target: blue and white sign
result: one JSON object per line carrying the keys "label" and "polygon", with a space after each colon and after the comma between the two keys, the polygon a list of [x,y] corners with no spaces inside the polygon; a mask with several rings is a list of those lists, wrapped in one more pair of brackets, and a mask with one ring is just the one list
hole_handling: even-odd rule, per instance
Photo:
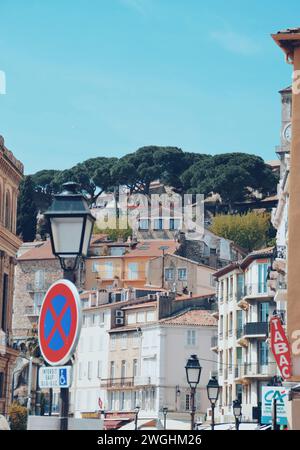
{"label": "blue and white sign", "polygon": [[287,408],[288,394],[289,390],[285,387],[263,386],[262,389],[262,413],[261,422],[264,424],[268,424],[272,423],[272,418],[273,400],[276,400],[277,412],[277,424],[282,425],[287,425]]}
{"label": "blue and white sign", "polygon": [[72,383],[72,366],[59,366],[57,367],[41,367],[39,370],[39,388],[69,388]]}

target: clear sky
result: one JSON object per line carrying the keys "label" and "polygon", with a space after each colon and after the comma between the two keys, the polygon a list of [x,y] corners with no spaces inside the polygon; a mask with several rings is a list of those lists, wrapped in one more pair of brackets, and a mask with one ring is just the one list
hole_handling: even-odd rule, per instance
{"label": "clear sky", "polygon": [[279,144],[280,122],[280,102],[278,90],[291,84],[291,67],[284,62],[283,54],[271,39],[270,33],[286,28],[300,25],[299,0],[69,0],[0,0],[0,70],[6,74],[6,95],[0,95],[0,133],[4,136],[6,144],[25,165],[26,174],[45,168],[67,168],[87,158],[99,156],[120,156],[145,145],[173,145],[188,151],[214,153],[240,151],[257,154],[267,159],[275,159],[274,146]]}

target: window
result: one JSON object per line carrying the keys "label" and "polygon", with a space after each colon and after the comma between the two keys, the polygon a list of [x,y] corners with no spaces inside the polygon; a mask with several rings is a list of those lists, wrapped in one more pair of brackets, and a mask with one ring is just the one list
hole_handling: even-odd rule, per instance
{"label": "window", "polygon": [[268,357],[269,351],[268,344],[266,341],[262,341],[258,343],[259,347],[259,362],[260,366],[267,366],[268,364]]}
{"label": "window", "polygon": [[259,264],[258,265],[258,293],[266,293],[267,291],[267,280],[268,268],[269,264],[267,263],[261,263]]}
{"label": "window", "polygon": [[37,270],[35,273],[35,288],[38,289],[44,289],[45,287],[45,271],[43,270]]}
{"label": "window", "polygon": [[121,378],[123,381],[126,377],[126,361],[124,360],[122,360],[121,365]]}
{"label": "window", "polygon": [[144,323],[145,321],[145,313],[143,310],[142,312],[138,312],[137,315],[137,323]]}
{"label": "window", "polygon": [[135,359],[133,361],[133,377],[136,377],[138,373],[138,361],[139,360]]}
{"label": "window", "polygon": [[241,384],[237,384],[236,387],[236,397],[240,402],[241,403],[242,403],[242,399],[243,387]]}
{"label": "window", "polygon": [[93,262],[92,267],[92,271],[93,273],[97,273],[99,269],[99,263],[97,262]]}
{"label": "window", "polygon": [[127,333],[123,333],[121,337],[121,349],[127,349]]}
{"label": "window", "polygon": [[149,220],[147,219],[140,219],[139,224],[139,229],[142,230],[148,230],[149,226]]}
{"label": "window", "polygon": [[148,311],[146,314],[146,321],[149,322],[154,321],[155,319],[155,312],[153,311]]}
{"label": "window", "polygon": [[7,324],[7,314],[8,294],[8,275],[4,273],[3,278],[2,297],[2,309],[0,318],[1,320],[1,327],[4,332],[6,332]]}
{"label": "window", "polygon": [[169,281],[174,280],[174,269],[172,268],[166,268],[165,271],[165,281]]}
{"label": "window", "polygon": [[179,268],[178,271],[178,280],[182,281],[187,280],[187,269],[185,268]]}
{"label": "window", "polygon": [[4,396],[4,373],[2,372],[0,372],[0,398],[3,398]]}
{"label": "window", "polygon": [[87,319],[86,314],[83,314],[82,322],[82,326],[85,327],[87,326]]}
{"label": "window", "polygon": [[110,250],[110,255],[113,256],[120,256],[124,255],[125,251],[125,247],[111,247]]}
{"label": "window", "polygon": [[88,379],[91,380],[92,378],[92,371],[93,365],[92,361],[88,361]]}
{"label": "window", "polygon": [[190,410],[190,395],[188,394],[186,394],[185,399],[185,410],[188,411]]}
{"label": "window", "polygon": [[163,228],[163,219],[161,218],[157,219],[154,219],[154,230],[162,230]]}
{"label": "window", "polygon": [[116,362],[112,361],[110,363],[110,378],[113,379],[115,378],[115,363]]}
{"label": "window", "polygon": [[187,330],[187,345],[190,346],[195,346],[196,344],[196,330]]}
{"label": "window", "polygon": [[121,392],[120,395],[120,409],[123,410],[125,409],[125,392]]}
{"label": "window", "polygon": [[259,304],[259,321],[262,322],[268,322],[269,320],[269,303],[267,302],[263,302]]}
{"label": "window", "polygon": [[34,296],[33,301],[34,302],[33,311],[34,314],[39,314],[42,302],[43,302],[44,294],[43,292],[34,292]]}
{"label": "window", "polygon": [[130,313],[132,314],[128,314],[127,317],[127,322],[128,324],[132,324],[136,323],[136,313]]}
{"label": "window", "polygon": [[111,350],[115,350],[116,346],[116,336],[117,335],[113,334],[111,336]]}
{"label": "window", "polygon": [[169,229],[172,230],[178,230],[180,227],[180,219],[178,219],[170,218],[169,225]]}
{"label": "window", "polygon": [[128,279],[131,280],[137,280],[138,278],[138,263],[129,263],[128,266]]}
{"label": "window", "polygon": [[102,377],[102,361],[100,360],[98,360],[97,369],[97,377],[100,378]]}
{"label": "window", "polygon": [[104,278],[108,279],[112,279],[113,277],[113,263],[111,262],[105,262],[104,265]]}

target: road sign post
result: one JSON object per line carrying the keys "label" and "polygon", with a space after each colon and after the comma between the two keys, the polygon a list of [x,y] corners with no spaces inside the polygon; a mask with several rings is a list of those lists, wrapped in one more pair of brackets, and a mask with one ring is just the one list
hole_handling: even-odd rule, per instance
{"label": "road sign post", "polygon": [[[68,279],[58,281],[51,286],[47,292],[42,304],[39,321],[38,332],[39,342],[42,355],[44,359],[51,367],[44,367],[40,374],[42,377],[48,375],[48,384],[56,383],[48,388],[60,387],[61,407],[61,430],[68,430],[69,392],[69,388],[71,381],[68,383],[68,375],[71,380],[70,372],[72,368],[71,358],[76,348],[81,329],[82,319],[81,312],[80,297],[77,288],[73,283],[74,279],[74,274],[68,274]],[[42,385],[43,378],[39,381]],[[64,367],[65,363],[69,366]],[[64,378],[65,382],[61,382]]]}

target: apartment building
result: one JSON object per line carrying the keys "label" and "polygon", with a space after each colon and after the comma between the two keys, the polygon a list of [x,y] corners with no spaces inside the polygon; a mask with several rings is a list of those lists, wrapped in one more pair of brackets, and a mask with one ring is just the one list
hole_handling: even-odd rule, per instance
{"label": "apartment building", "polygon": [[202,295],[206,294],[210,295],[216,293],[215,285],[216,285],[214,277],[215,269],[205,265],[175,254],[167,254],[150,260],[147,265],[147,286],[156,287],[161,287],[179,294]]}
{"label": "apartment building", "polygon": [[219,382],[221,389],[219,400],[218,421],[228,421],[233,420],[232,407],[232,402],[237,398],[241,401],[243,420],[259,420],[261,396],[261,387],[271,382],[273,377],[277,374],[276,364],[269,348],[268,337],[268,322],[276,307],[274,300],[274,292],[268,287],[267,278],[272,263],[273,247],[252,252],[240,262],[233,263],[219,270],[215,275],[218,282],[218,312],[214,314],[218,319],[218,335],[212,339],[212,351],[218,354],[218,362]]}
{"label": "apartment building", "polygon": [[287,284],[287,267],[288,245],[288,216],[289,194],[290,151],[291,139],[292,98],[292,89],[291,86],[280,91],[281,101],[281,144],[276,148],[276,152],[280,160],[280,177],[277,188],[278,202],[278,206],[272,210],[272,225],[277,229],[276,240],[276,246],[274,254],[274,259],[270,276],[269,287],[275,291],[274,300],[277,306],[277,310],[285,324],[286,318]]}
{"label": "apartment building", "polygon": [[163,247],[168,249],[168,253],[174,253],[178,245],[174,240],[151,240],[139,242],[135,241],[131,242],[111,242],[101,239],[94,241],[91,245],[88,257],[85,263],[85,271],[86,275],[85,282],[85,288],[89,289],[92,287],[99,289],[112,288],[129,288],[127,287],[141,288],[145,286],[147,277],[146,270],[147,262],[152,258],[159,256],[163,254]]}
{"label": "apartment building", "polygon": [[0,414],[7,414],[11,393],[11,376],[13,367],[18,353],[13,347],[12,332],[12,321],[13,299],[14,277],[15,259],[17,251],[21,244],[21,240],[16,235],[17,203],[18,190],[19,184],[23,176],[23,166],[21,162],[17,160],[11,151],[5,146],[3,137],[0,135]]}
{"label": "apartment building", "polygon": [[[197,412],[204,414],[208,405],[205,387],[212,371],[216,369],[216,357],[210,354],[210,339],[216,332],[216,320],[210,315],[214,296],[192,297],[187,296],[177,297],[171,293],[141,290],[129,291],[123,290],[122,296],[118,300],[109,293],[101,292],[97,295],[95,291],[80,294],[83,302],[89,302],[83,307],[84,321],[74,368],[74,383],[72,387],[72,409],[76,417],[98,417],[101,410],[105,410],[106,423],[114,421],[116,427],[118,421],[134,418],[134,406],[140,406],[140,417],[158,417],[159,412],[163,406],[168,406],[170,413],[189,420],[190,404],[190,390],[187,384],[184,367],[190,354],[197,353],[200,358],[203,369],[197,397]],[[176,347],[176,358],[173,354]]]}

